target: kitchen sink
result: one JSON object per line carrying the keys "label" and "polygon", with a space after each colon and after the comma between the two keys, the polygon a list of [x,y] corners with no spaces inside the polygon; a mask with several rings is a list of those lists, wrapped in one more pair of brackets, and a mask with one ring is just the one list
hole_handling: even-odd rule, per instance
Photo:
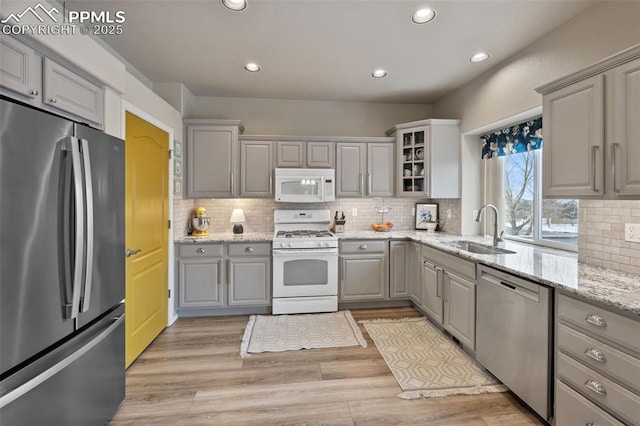
{"label": "kitchen sink", "polygon": [[455,241],[446,244],[452,247],[472,253],[479,254],[513,254],[516,252],[498,247],[483,244],[475,242],[462,240],[463,241]]}

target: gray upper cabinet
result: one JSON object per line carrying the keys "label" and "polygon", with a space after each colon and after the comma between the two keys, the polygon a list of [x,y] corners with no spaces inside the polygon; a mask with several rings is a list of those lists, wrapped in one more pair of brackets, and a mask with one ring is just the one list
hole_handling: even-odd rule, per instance
{"label": "gray upper cabinet", "polygon": [[12,38],[3,35],[0,39],[0,86],[22,96],[21,100],[28,102],[33,99],[39,99],[42,89],[41,66],[41,58],[36,51]]}
{"label": "gray upper cabinet", "polygon": [[4,35],[0,37],[0,93],[32,105],[64,116],[76,121],[83,121],[95,127],[102,128],[104,121],[104,88],[88,76],[84,77],[82,71],[61,65],[65,61],[56,62],[33,48],[9,36]]}
{"label": "gray upper cabinet", "polygon": [[238,121],[226,120],[185,120],[187,147],[186,157],[187,163],[187,197],[196,198],[223,198],[236,197],[239,193],[239,172],[238,135],[243,131],[243,127]]}
{"label": "gray upper cabinet", "polygon": [[306,157],[306,167],[311,168],[335,168],[335,148],[336,144],[333,142],[308,142],[306,145],[307,156]]}
{"label": "gray upper cabinet", "polygon": [[301,141],[277,141],[277,167],[286,168],[334,168],[335,164],[335,142]]}
{"label": "gray upper cabinet", "polygon": [[394,152],[395,148],[393,143],[337,143],[336,179],[337,183],[336,195],[340,197],[357,197],[372,196],[376,197],[393,196],[394,192]]}
{"label": "gray upper cabinet", "polygon": [[[597,63],[585,69],[542,86],[535,90],[543,94],[544,156],[543,196],[550,198],[607,198],[638,199],[640,195],[640,170],[637,166],[640,161],[640,122],[637,118],[640,114],[640,45]],[[565,166],[570,162],[572,167]]]}
{"label": "gray upper cabinet", "polygon": [[401,124],[395,126],[387,131],[387,135],[396,137],[396,196],[426,196],[432,198],[460,198],[460,142],[459,120],[430,119]]}
{"label": "gray upper cabinet", "polygon": [[280,141],[276,143],[277,149],[277,167],[282,168],[303,168],[305,164],[305,142],[289,141]]}
{"label": "gray upper cabinet", "polygon": [[273,195],[273,142],[240,141],[241,159],[241,186],[240,195],[244,197],[268,197]]}
{"label": "gray upper cabinet", "polygon": [[104,89],[66,68],[45,57],[43,77],[44,83],[43,102],[52,107],[67,112],[95,123],[102,124],[104,113]]}

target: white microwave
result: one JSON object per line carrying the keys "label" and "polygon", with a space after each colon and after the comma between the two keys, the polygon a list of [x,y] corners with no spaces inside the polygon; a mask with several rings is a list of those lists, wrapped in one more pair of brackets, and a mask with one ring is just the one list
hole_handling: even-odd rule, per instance
{"label": "white microwave", "polygon": [[327,202],[335,200],[335,169],[303,169],[275,168],[275,200],[278,202],[301,203],[306,203]]}

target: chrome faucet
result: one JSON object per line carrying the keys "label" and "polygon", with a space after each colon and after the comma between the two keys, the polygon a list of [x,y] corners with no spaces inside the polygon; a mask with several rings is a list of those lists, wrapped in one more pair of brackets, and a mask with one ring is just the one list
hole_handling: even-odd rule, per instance
{"label": "chrome faucet", "polygon": [[495,214],[494,225],[493,246],[498,246],[498,242],[503,242],[503,239],[501,238],[502,234],[498,235],[498,222],[499,216],[498,209],[492,204],[486,204],[481,207],[478,213],[476,218],[476,222],[480,222],[481,216],[485,209],[488,207],[493,209]]}

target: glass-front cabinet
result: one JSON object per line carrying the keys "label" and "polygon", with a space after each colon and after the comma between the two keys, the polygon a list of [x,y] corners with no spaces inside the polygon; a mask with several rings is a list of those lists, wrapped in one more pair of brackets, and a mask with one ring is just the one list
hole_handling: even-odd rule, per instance
{"label": "glass-front cabinet", "polygon": [[402,184],[399,191],[406,194],[417,193],[423,194],[425,190],[425,176],[429,175],[425,167],[425,148],[428,143],[428,127],[422,127],[401,133],[402,145],[401,159],[402,163],[401,173]]}
{"label": "glass-front cabinet", "polygon": [[459,184],[460,180],[460,145],[459,120],[430,119],[396,125],[387,131],[387,136],[396,136],[397,154],[397,160],[396,195],[406,197],[459,198],[460,194]]}

